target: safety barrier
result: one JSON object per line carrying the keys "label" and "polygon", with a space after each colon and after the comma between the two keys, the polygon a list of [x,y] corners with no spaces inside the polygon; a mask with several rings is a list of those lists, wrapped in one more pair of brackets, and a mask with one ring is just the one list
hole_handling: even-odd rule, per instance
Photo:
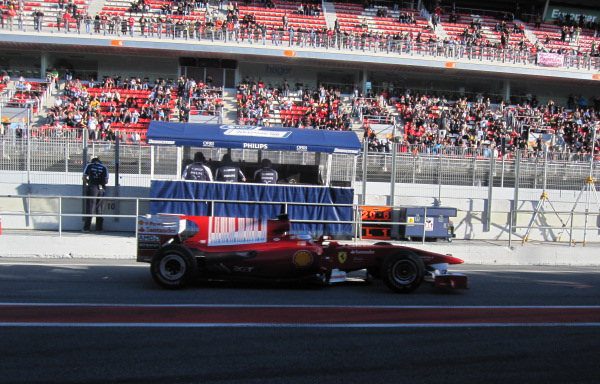
{"label": "safety barrier", "polygon": [[[326,33],[311,34],[307,31],[292,32],[271,30],[264,36],[245,34],[240,31],[207,28],[191,37],[175,29],[171,29],[166,33],[148,36],[148,33],[141,34],[137,26],[131,33],[121,35],[117,30],[112,36],[117,39],[112,41],[122,44],[122,40],[131,40],[153,38],[171,41],[175,40],[187,43],[209,41],[225,45],[237,45],[241,44],[297,48],[311,48],[317,50],[333,50],[349,52],[365,52],[408,57],[420,56],[437,57],[452,60],[465,59],[486,62],[519,64],[538,67],[537,54],[529,50],[516,47],[501,48],[465,45],[455,41],[447,42],[420,42],[409,40],[394,40],[391,35],[382,38],[347,35],[342,32],[330,35]],[[562,67],[581,70],[596,71],[600,70],[600,57],[593,57],[588,54],[563,54],[562,59]],[[70,35],[76,37],[93,35],[92,31],[85,33],[80,33],[75,30],[71,31],[53,31],[54,36]],[[102,33],[104,35],[111,36],[110,34]],[[20,33],[30,33],[24,31]]]}
{"label": "safety barrier", "polygon": [[[119,197],[105,197],[99,199],[118,206],[126,202],[134,203],[134,208],[128,213],[123,214],[119,213],[95,215],[76,212],[66,212],[65,205],[65,200],[75,200],[79,206],[83,206],[85,201],[95,197],[78,196],[0,195],[0,204],[8,199],[16,199],[24,202],[22,211],[16,211],[0,210],[0,216],[5,219],[2,224],[4,231],[18,229],[36,229],[34,228],[12,228],[6,224],[8,217],[15,216],[25,217],[29,224],[33,217],[55,218],[54,229],[61,237],[63,232],[63,221],[68,218],[100,217],[118,219],[135,219],[139,216],[149,213],[141,207],[152,201],[169,201],[203,203],[211,204],[210,212],[214,212],[214,206],[221,203],[234,204],[259,204],[282,205],[286,213],[289,206],[320,206],[353,207],[353,220],[349,221],[315,220],[291,220],[292,222],[313,223],[325,224],[329,223],[342,224],[353,224],[353,239],[363,239],[364,229],[383,224],[375,215],[363,214],[363,206],[355,204],[341,204],[277,202],[269,202],[217,200],[178,199]],[[508,247],[512,246],[516,237],[523,244],[530,240],[530,231],[533,227],[545,233],[541,241],[561,243],[573,246],[577,241],[574,233],[581,233],[584,239],[579,242],[585,245],[588,237],[596,231],[596,237],[591,241],[596,242],[600,240],[597,234],[600,229],[598,224],[590,224],[589,217],[600,217],[600,211],[590,210],[587,205],[584,211],[575,211],[575,207],[568,211],[546,210],[530,210],[520,209],[504,211],[492,211],[487,213],[482,211],[471,211],[467,214],[486,214],[490,216],[499,216],[506,219],[492,224],[502,228],[503,237],[497,240],[508,240]],[[422,228],[420,239],[423,244],[428,239],[426,226],[430,218],[436,220],[436,216],[428,215],[428,211],[436,207],[418,207],[424,211],[423,222],[409,220],[401,221],[386,218],[385,226],[404,226],[408,225]],[[566,215],[566,221],[559,217],[560,224],[553,225],[549,222],[541,225],[528,218],[533,215],[541,215],[545,221],[549,215]],[[52,208],[45,211],[31,209],[33,199],[40,199],[45,202],[43,206]],[[399,207],[384,206],[378,206],[377,209],[386,212]],[[519,224],[518,215],[529,220],[529,225]],[[137,226],[133,224],[127,231],[137,233]],[[568,241],[564,241],[562,236],[566,232]],[[576,224],[581,221],[583,216],[584,225]],[[517,232],[526,228],[525,234]],[[373,211],[374,207],[368,207],[369,211]],[[469,240],[479,240],[476,236]]]}

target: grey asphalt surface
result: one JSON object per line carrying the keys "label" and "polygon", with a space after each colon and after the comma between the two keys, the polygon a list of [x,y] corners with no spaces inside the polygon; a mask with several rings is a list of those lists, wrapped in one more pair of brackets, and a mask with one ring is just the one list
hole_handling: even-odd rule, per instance
{"label": "grey asphalt surface", "polygon": [[[600,357],[600,326],[574,327],[346,328],[149,328],[92,328],[0,326],[0,383],[434,383],[507,383],[600,383],[600,373],[596,367]],[[102,260],[15,260],[0,258],[0,303],[192,304],[404,306],[600,306],[600,272],[598,268],[465,266],[456,267],[470,276],[471,290],[442,294],[426,285],[411,295],[395,295],[377,281],[369,285],[357,282],[321,289],[294,284],[201,283],[184,291],[168,291],[157,288],[151,280],[147,266],[128,261]]]}

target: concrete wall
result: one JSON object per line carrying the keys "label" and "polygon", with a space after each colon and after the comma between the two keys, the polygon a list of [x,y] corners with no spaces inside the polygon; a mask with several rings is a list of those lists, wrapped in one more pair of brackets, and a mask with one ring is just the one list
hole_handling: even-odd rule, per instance
{"label": "concrete wall", "polygon": [[[492,192],[491,224],[488,229],[486,205],[488,197],[488,187],[443,186],[415,184],[397,184],[395,192],[395,206],[431,206],[438,201],[444,206],[457,208],[459,214],[453,219],[458,239],[509,240],[509,219],[515,191],[510,188],[494,188]],[[45,182],[35,181],[29,185],[11,172],[0,172],[0,208],[4,228],[58,230],[57,214],[60,203],[64,214],[62,226],[63,230],[80,230],[81,223],[82,202],[80,198],[82,191],[78,174],[74,174],[74,181],[70,184],[58,184],[49,180]],[[543,205],[537,218],[532,224],[529,239],[544,241],[568,241],[572,222],[572,240],[578,242],[583,241],[586,203],[589,195],[589,208],[591,213],[588,217],[586,236],[587,242],[600,242],[600,204],[595,193],[575,191],[548,191],[548,199]],[[136,215],[135,198],[149,198],[148,187],[121,186],[118,191],[115,187],[108,187],[108,197],[131,198],[121,201],[114,199],[107,202],[105,213],[111,215]],[[518,210],[523,211],[517,215],[517,228],[512,239],[518,241],[523,237],[533,216],[533,212],[540,200],[541,190],[520,189]],[[366,205],[385,205],[389,203],[390,183],[367,183]],[[125,231],[134,231],[134,218],[108,218],[105,224],[106,230]],[[122,185],[141,185],[138,175],[133,181],[123,176]],[[141,202],[139,212],[145,214],[148,210],[148,202]],[[28,210],[41,215],[28,217],[21,215]],[[10,197],[6,195],[29,195],[33,196],[29,199]],[[64,196],[59,204],[59,198],[51,199],[38,196]],[[571,222],[569,213],[573,209],[576,213]],[[361,186],[356,184],[355,189],[359,194]],[[554,229],[540,228],[548,226],[558,227]],[[563,231],[559,230],[562,225],[567,225]],[[40,176],[34,180],[44,180]],[[580,202],[575,206],[578,196]]]}
{"label": "concrete wall", "polygon": [[[415,184],[397,184],[395,192],[395,206],[431,206],[439,201],[440,205],[457,208],[459,214],[453,219],[458,239],[508,240],[510,211],[514,197],[514,188],[494,188],[492,192],[491,221],[490,228],[486,228],[488,191],[487,187],[444,186]],[[597,193],[591,192],[550,190],[539,210],[539,214],[531,226],[529,240],[558,241],[568,241],[572,221],[573,225],[573,241],[579,242],[583,240],[586,204],[589,208],[586,238],[588,242],[600,242],[600,204]],[[525,228],[517,228],[512,240],[520,240],[526,233],[543,191],[539,189],[526,189],[520,188],[519,196],[518,212],[516,225]],[[389,203],[390,183],[367,183],[366,205],[385,205]],[[544,229],[539,227],[559,227],[555,229]],[[575,211],[571,222],[570,211]],[[358,194],[361,187],[357,186],[355,190]],[[579,204],[574,204],[579,196]],[[566,224],[565,230],[559,229]],[[588,196],[590,203],[587,205]]]}
{"label": "concrete wall", "polygon": [[[4,183],[0,185],[0,209],[3,228],[20,229],[59,230],[59,224],[58,211],[62,212],[62,230],[69,231],[77,231],[82,229],[82,217],[80,216],[83,211],[82,186],[77,184],[58,184],[36,183],[31,184]],[[112,187],[108,186],[104,214],[109,215],[136,215],[136,198],[148,198],[149,188],[141,187]],[[105,229],[109,231],[134,231],[135,225],[135,218],[109,218],[105,219]],[[148,212],[148,202],[142,201],[139,206],[139,212]],[[9,196],[25,196],[30,194],[29,198]],[[24,212],[31,212],[30,216],[23,215]],[[56,196],[51,198],[47,196]]]}

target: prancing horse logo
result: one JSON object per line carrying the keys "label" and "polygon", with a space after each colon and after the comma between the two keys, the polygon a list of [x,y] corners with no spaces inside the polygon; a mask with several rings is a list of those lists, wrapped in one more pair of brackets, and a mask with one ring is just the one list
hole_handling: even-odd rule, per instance
{"label": "prancing horse logo", "polygon": [[348,254],[346,253],[348,252],[339,252],[338,255],[338,259],[340,263],[340,264],[344,264],[346,262]]}

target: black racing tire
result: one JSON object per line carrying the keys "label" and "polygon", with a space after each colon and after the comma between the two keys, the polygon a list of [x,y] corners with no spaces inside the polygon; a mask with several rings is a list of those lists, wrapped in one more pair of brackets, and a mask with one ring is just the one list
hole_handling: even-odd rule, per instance
{"label": "black racing tire", "polygon": [[196,259],[190,251],[182,245],[175,244],[171,244],[159,250],[152,260],[150,269],[153,280],[159,285],[164,288],[171,289],[180,289],[185,287],[192,280],[196,277],[198,269]]}
{"label": "black racing tire", "polygon": [[402,253],[388,256],[384,259],[381,268],[381,277],[388,288],[397,293],[409,293],[417,289],[421,284],[424,278],[425,271],[425,267],[421,258],[411,252]]}

